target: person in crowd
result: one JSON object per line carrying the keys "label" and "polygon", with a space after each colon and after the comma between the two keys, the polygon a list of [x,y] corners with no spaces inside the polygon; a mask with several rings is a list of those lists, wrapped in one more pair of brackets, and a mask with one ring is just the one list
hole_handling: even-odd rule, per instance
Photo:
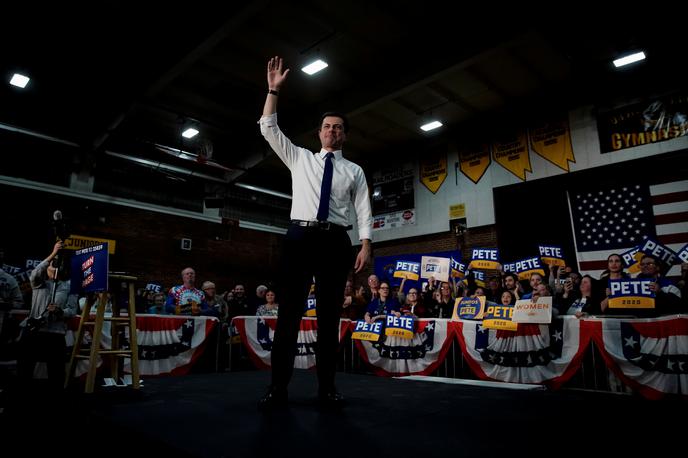
{"label": "person in crowd", "polygon": [[228,319],[229,321],[236,316],[254,316],[255,314],[256,308],[248,299],[245,294],[245,288],[243,284],[236,284],[232,291],[232,297],[227,301],[229,314]]}
{"label": "person in crowd", "polygon": [[4,249],[0,248],[0,306],[4,306],[9,309],[20,309],[24,307],[24,302],[22,294],[17,282],[13,276],[3,270],[2,268],[4,264]]}
{"label": "person in crowd", "polygon": [[40,263],[31,273],[30,280],[32,291],[32,303],[29,315],[22,323],[23,328],[17,364],[19,378],[25,387],[31,386],[36,361],[43,361],[47,363],[49,389],[56,391],[62,390],[65,378],[66,346],[65,336],[67,329],[67,320],[76,314],[78,295],[69,293],[71,285],[67,268],[67,262],[58,255],[63,247],[63,242],[58,240],[49,256]]}
{"label": "person in crowd", "polygon": [[485,291],[486,300],[492,302],[497,302],[500,300],[502,291],[501,282],[501,277],[498,275],[491,275],[488,279],[487,283],[487,287]]}
{"label": "person in crowd", "polygon": [[214,312],[208,305],[203,292],[195,287],[195,270],[190,267],[186,267],[181,273],[183,284],[172,287],[169,292],[166,304],[166,312],[170,314],[183,315],[206,315],[215,316]]}
{"label": "person in crowd", "polygon": [[153,305],[148,308],[147,313],[152,314],[156,314],[161,315],[166,314],[165,306],[166,298],[165,294],[162,292],[156,292],[153,297]]}
{"label": "person in crowd", "polygon": [[585,317],[591,315],[596,315],[601,313],[599,301],[593,298],[593,287],[595,280],[589,274],[582,277],[579,287],[579,294],[575,295],[571,294],[574,288],[574,282],[570,277],[564,285],[564,289],[559,304],[559,310],[561,315],[574,315],[579,318]]}
{"label": "person in crowd", "polygon": [[215,315],[223,322],[227,321],[228,313],[228,306],[223,297],[219,295],[217,295],[215,282],[210,281],[204,281],[201,288],[205,296],[209,308],[213,310]]}
{"label": "person in crowd", "polygon": [[531,291],[522,295],[521,298],[524,299],[531,299],[537,289],[538,285],[543,284],[543,278],[541,274],[537,273],[532,273],[529,280],[529,284],[531,289]]}
{"label": "person in crowd", "polygon": [[256,287],[255,294],[249,301],[252,307],[257,309],[258,306],[265,304],[266,300],[265,299],[265,295],[268,289],[268,286],[261,284]]}
{"label": "person in crowd", "polygon": [[505,306],[511,306],[515,305],[517,299],[513,292],[508,290],[504,290],[501,295],[500,298],[500,303]]}
{"label": "person in crowd", "polygon": [[400,310],[401,314],[405,316],[412,316],[415,318],[425,318],[427,313],[425,308],[422,303],[418,288],[411,287],[405,297],[405,301]]}
{"label": "person in crowd", "polygon": [[358,320],[362,318],[365,310],[366,304],[362,295],[356,295],[354,292],[353,281],[348,280],[345,287],[342,313],[341,314],[341,318],[347,318],[351,320]]}
{"label": "person in crowd", "polygon": [[274,290],[268,288],[265,292],[264,297],[266,302],[258,307],[256,313],[257,316],[278,316],[279,305],[276,301],[276,295]]}
{"label": "person in crowd", "polygon": [[658,314],[670,314],[681,313],[686,310],[682,305],[680,289],[668,279],[661,274],[662,268],[661,261],[657,258],[651,255],[644,255],[640,261],[640,272],[635,278],[645,280],[653,280],[649,287],[655,294],[655,308]]}
{"label": "person in crowd", "polygon": [[604,297],[600,304],[600,309],[602,313],[609,313],[608,309],[608,296],[611,294],[608,286],[608,280],[623,279],[631,278],[623,268],[623,262],[621,256],[617,254],[612,254],[608,256],[607,263],[607,268],[600,277],[599,287],[600,289],[604,288]]}
{"label": "person in crowd", "polygon": [[379,297],[371,301],[368,306],[364,318],[366,322],[370,323],[382,316],[399,313],[401,309],[401,307],[397,299],[391,295],[390,286],[388,282],[384,281],[379,284]]}
{"label": "person in crowd", "polygon": [[[423,297],[423,301],[426,307],[428,317],[441,318],[451,318],[453,312],[454,300],[449,282],[439,282],[439,288],[435,289],[436,281],[432,276],[428,280],[428,288]],[[436,290],[439,294],[436,298],[434,295]]]}
{"label": "person in crowd", "polygon": [[503,281],[504,283],[504,289],[510,291],[518,301],[524,293],[524,292],[521,284],[519,280],[518,275],[512,272],[505,274]]}
{"label": "person in crowd", "polygon": [[[361,272],[369,261],[372,235],[372,212],[365,173],[361,167],[343,157],[342,150],[349,130],[348,119],[342,113],[328,112],[321,117],[318,129],[321,150],[317,154],[293,144],[281,131],[277,122],[277,100],[289,71],[284,69],[282,58],[274,57],[268,63],[267,73],[268,91],[259,124],[261,133],[274,151],[290,170],[292,176],[293,194],[290,225],[284,240],[283,289],[279,292],[283,305],[279,315],[272,351],[272,382],[266,394],[259,403],[259,408],[268,409],[287,406],[287,389],[293,370],[297,337],[308,285],[315,279],[318,328],[318,344],[316,348],[316,363],[318,378],[318,401],[322,407],[342,407],[345,398],[335,388],[336,355],[339,344],[339,319],[341,312],[341,294],[352,266],[356,273]],[[351,206],[355,209],[361,248],[354,262],[350,238],[347,233]]]}
{"label": "person in crowd", "polygon": [[378,276],[372,273],[367,280],[367,287],[368,288],[364,289],[363,295],[367,303],[369,303],[373,300],[379,297],[379,293],[380,281]]}

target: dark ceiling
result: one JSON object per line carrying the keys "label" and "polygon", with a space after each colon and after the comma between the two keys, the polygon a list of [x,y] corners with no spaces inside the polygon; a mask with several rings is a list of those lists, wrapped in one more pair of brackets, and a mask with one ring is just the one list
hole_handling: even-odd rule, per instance
{"label": "dark ceiling", "polygon": [[[492,7],[420,9],[418,3],[308,0],[235,2],[223,7],[194,4],[116,2],[68,3],[3,7],[1,72],[6,81],[18,70],[33,78],[25,90],[0,84],[0,146],[21,149],[23,133],[45,135],[76,144],[59,148],[75,151],[61,162],[96,176],[96,191],[99,182],[131,188],[154,188],[167,179],[218,194],[229,192],[234,183],[246,183],[289,193],[289,172],[269,151],[256,126],[266,94],[265,68],[269,56],[281,55],[292,70],[279,102],[280,124],[295,143],[318,149],[315,126],[322,111],[335,110],[347,113],[353,126],[345,152],[368,170],[419,154],[426,146],[456,138],[462,132],[486,131],[540,112],[550,113],[588,104],[611,107],[619,103],[683,88],[686,79],[685,44],[678,14],[675,23],[614,15],[558,13],[546,18]],[[635,48],[646,49],[647,61],[622,71],[612,70],[610,59]],[[298,69],[318,56],[329,62],[329,68],[310,77]],[[418,126],[431,115],[444,121],[444,128],[424,134]],[[193,140],[183,140],[179,133],[191,122],[202,132]],[[199,164],[194,155],[212,145],[211,163]]]}

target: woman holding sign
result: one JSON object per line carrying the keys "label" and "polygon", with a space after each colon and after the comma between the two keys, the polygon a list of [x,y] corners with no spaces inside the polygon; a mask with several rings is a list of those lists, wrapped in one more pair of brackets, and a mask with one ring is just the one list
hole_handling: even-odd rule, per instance
{"label": "woman holding sign", "polygon": [[373,300],[369,303],[365,317],[365,322],[370,323],[387,315],[395,314],[396,316],[400,316],[401,307],[396,298],[390,296],[390,284],[384,281],[380,283],[379,290],[379,297]]}

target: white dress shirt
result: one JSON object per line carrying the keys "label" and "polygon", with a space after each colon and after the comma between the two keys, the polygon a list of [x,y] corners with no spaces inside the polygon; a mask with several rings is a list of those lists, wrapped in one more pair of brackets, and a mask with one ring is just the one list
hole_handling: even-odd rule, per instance
{"label": "white dress shirt", "polygon": [[[277,114],[261,117],[259,123],[262,134],[278,156],[292,172],[292,198],[291,219],[310,221],[316,221],[318,211],[325,160],[326,150],[321,150],[317,155],[304,148],[296,146],[282,133],[277,124]],[[372,239],[372,215],[367,183],[362,168],[342,156],[342,150],[333,151],[333,177],[328,219],[331,223],[343,226],[349,226],[349,203],[353,202],[356,212],[360,239]]]}

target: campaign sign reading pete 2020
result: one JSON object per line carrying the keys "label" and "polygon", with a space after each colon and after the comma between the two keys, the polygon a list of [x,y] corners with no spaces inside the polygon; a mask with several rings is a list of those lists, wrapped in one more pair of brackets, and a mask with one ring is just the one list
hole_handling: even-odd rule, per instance
{"label": "campaign sign reading pete 2020", "polygon": [[351,337],[353,339],[373,341],[378,341],[381,335],[382,329],[382,321],[376,321],[371,323],[367,323],[362,320],[360,321],[356,321],[356,325]]}
{"label": "campaign sign reading pete 2020", "polygon": [[75,252],[71,260],[71,276],[70,293],[75,294],[81,292],[95,292],[106,291],[108,287],[109,254],[107,242],[82,249]]}
{"label": "campaign sign reading pete 2020", "polygon": [[517,300],[514,306],[512,321],[518,323],[534,323],[547,324],[551,323],[552,317],[552,297],[539,297],[535,303],[531,299]]}
{"label": "campaign sign reading pete 2020", "polygon": [[649,289],[653,280],[642,280],[634,279],[630,280],[618,279],[610,279],[608,285],[610,292],[608,303],[609,308],[655,308],[655,293]]}
{"label": "campaign sign reading pete 2020", "polygon": [[688,263],[688,244],[686,244],[682,249],[678,251],[677,256],[683,263]]}
{"label": "campaign sign reading pete 2020", "polygon": [[486,300],[486,296],[478,296],[474,297],[465,297],[456,299],[452,318],[453,322],[460,319],[473,320],[479,320],[483,319],[484,311]]}
{"label": "campaign sign reading pete 2020", "polygon": [[419,279],[420,271],[420,263],[416,262],[406,261],[400,261],[402,260],[396,262],[395,270],[393,276],[396,278],[404,278],[416,281]]}
{"label": "campaign sign reading pete 2020", "polygon": [[641,252],[639,246],[631,249],[620,254],[622,261],[627,269],[628,273],[636,273],[640,272],[640,261],[644,253]]}
{"label": "campaign sign reading pete 2020", "polygon": [[469,265],[469,269],[497,269],[499,262],[497,249],[475,248],[472,250],[471,261]]}
{"label": "campaign sign reading pete 2020", "polygon": [[515,262],[515,271],[518,275],[519,280],[529,280],[532,274],[537,273],[544,277],[544,271],[541,263],[539,257],[534,257],[525,259]]}
{"label": "campaign sign reading pete 2020", "polygon": [[544,264],[550,265],[554,265],[564,267],[565,265],[565,261],[563,255],[563,251],[561,247],[557,246],[539,245],[540,258]]}
{"label": "campaign sign reading pete 2020", "polygon": [[450,261],[450,276],[462,279],[465,277],[466,269],[467,266],[458,260],[451,256]]}
{"label": "campaign sign reading pete 2020", "polygon": [[387,315],[386,320],[385,335],[399,337],[405,339],[412,339],[414,334],[414,321],[413,317],[397,317],[393,315]]}
{"label": "campaign sign reading pete 2020", "polygon": [[655,240],[649,238],[640,246],[640,251],[646,254],[653,256],[657,258],[668,266],[672,266],[677,260],[677,256],[675,252],[669,248],[660,243]]}
{"label": "campaign sign reading pete 2020", "polygon": [[512,305],[507,306],[500,304],[491,304],[487,306],[483,319],[483,326],[486,328],[498,329],[516,331],[518,324],[512,321],[514,306]]}

